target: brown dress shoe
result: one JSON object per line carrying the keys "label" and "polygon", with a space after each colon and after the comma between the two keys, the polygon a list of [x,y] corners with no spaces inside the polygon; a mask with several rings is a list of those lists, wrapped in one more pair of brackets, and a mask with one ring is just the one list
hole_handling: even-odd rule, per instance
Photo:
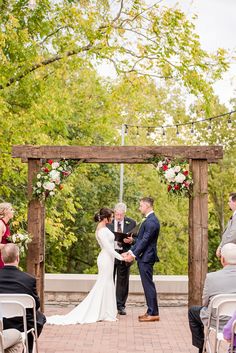
{"label": "brown dress shoe", "polygon": [[148,314],[146,312],[144,315],[140,315],[139,314],[138,319],[148,316]]}
{"label": "brown dress shoe", "polygon": [[149,322],[160,321],[160,317],[156,315],[157,316],[153,316],[147,315],[145,316],[144,316],[140,318],[139,317],[139,322]]}

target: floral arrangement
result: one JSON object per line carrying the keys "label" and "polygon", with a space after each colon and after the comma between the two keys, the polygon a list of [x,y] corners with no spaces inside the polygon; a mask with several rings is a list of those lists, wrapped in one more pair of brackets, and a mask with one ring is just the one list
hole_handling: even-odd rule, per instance
{"label": "floral arrangement", "polygon": [[193,183],[191,175],[188,169],[188,165],[186,161],[174,161],[170,159],[166,158],[157,160],[156,158],[152,162],[156,167],[161,177],[161,181],[167,184],[167,188],[168,192],[172,195],[178,195],[189,196],[190,192],[190,187]]}
{"label": "floral arrangement", "polygon": [[46,199],[49,195],[51,197],[55,195],[56,190],[63,190],[63,180],[71,174],[73,170],[73,166],[75,165],[75,161],[71,160],[66,160],[54,161],[50,159],[42,167],[40,173],[37,174],[35,182],[33,186],[33,196],[36,198]]}
{"label": "floral arrangement", "polygon": [[15,244],[19,247],[21,253],[23,254],[28,249],[28,245],[32,240],[31,236],[27,233],[17,233],[12,235],[7,238],[8,241]]}

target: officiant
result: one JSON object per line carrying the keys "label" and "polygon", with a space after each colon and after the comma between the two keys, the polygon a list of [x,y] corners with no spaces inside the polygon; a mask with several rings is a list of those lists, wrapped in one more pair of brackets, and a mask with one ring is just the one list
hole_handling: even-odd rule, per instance
{"label": "officiant", "polygon": [[[130,248],[133,243],[134,243],[134,239],[132,235],[128,234],[130,232],[136,227],[136,223],[133,219],[126,217],[126,212],[127,208],[125,203],[116,203],[114,210],[114,219],[112,223],[106,225],[110,230],[115,233],[127,233],[127,237],[124,238],[122,242],[115,241],[115,250],[119,253],[127,252]],[[114,269],[114,281],[116,281],[116,297],[118,313],[121,315],[126,315],[126,310],[125,310],[129,289],[130,264],[119,260],[115,258]]]}

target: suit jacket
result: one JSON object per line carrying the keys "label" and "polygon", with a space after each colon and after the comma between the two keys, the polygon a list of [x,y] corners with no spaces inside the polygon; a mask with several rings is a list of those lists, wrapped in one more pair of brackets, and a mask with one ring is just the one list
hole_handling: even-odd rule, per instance
{"label": "suit jacket", "polygon": [[157,241],[159,234],[160,229],[160,225],[159,221],[154,213],[151,213],[142,223],[139,230],[136,242],[131,248],[132,252],[136,256],[136,260],[142,262],[154,263],[159,260],[157,253]]}
{"label": "suit jacket", "polygon": [[[123,233],[129,233],[136,225],[136,221],[128,217],[125,217],[124,220],[124,224]],[[131,245],[130,244],[122,243],[123,251],[128,251],[131,247]],[[111,224],[107,224],[107,226],[113,233],[114,231],[114,219],[113,222]]]}
{"label": "suit jacket", "polygon": [[[209,313],[208,308],[211,298],[216,295],[221,294],[236,294],[236,265],[227,265],[222,269],[216,272],[208,273],[205,280],[203,292],[202,299],[203,308],[201,309],[200,316],[206,326]],[[222,323],[222,325],[227,322],[227,317]]]}
{"label": "suit jacket", "polygon": [[234,216],[229,221],[222,235],[222,239],[220,245],[221,249],[225,244],[230,243],[236,243],[236,214],[234,214]]}
{"label": "suit jacket", "polygon": [[[19,270],[16,266],[4,266],[0,271],[0,294],[27,294],[32,296],[35,300],[36,310],[38,310],[40,306],[40,300],[37,293],[36,286],[36,279],[29,274]],[[4,319],[4,328],[9,328],[13,327],[19,329],[20,331],[23,329],[23,325],[22,318],[16,317],[17,318]],[[28,328],[33,327],[33,314],[32,309],[27,309],[27,324]],[[45,318],[43,314],[38,311],[37,314],[37,320],[45,322]]]}

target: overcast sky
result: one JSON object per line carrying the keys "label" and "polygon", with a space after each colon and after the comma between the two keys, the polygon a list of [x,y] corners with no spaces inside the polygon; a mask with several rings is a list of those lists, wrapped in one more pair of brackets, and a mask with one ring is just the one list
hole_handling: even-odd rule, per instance
{"label": "overcast sky", "polygon": [[[200,39],[203,49],[210,51],[214,51],[220,47],[236,52],[236,0],[181,0],[177,1],[175,0],[163,0],[162,4],[172,6],[177,3],[185,11],[187,15],[197,14],[198,18],[195,22],[196,26],[196,30],[200,37]],[[230,71],[224,75],[223,79],[215,84],[215,92],[220,98],[221,102],[226,104],[230,109],[229,100],[232,98],[236,97],[236,62],[232,63]]]}

